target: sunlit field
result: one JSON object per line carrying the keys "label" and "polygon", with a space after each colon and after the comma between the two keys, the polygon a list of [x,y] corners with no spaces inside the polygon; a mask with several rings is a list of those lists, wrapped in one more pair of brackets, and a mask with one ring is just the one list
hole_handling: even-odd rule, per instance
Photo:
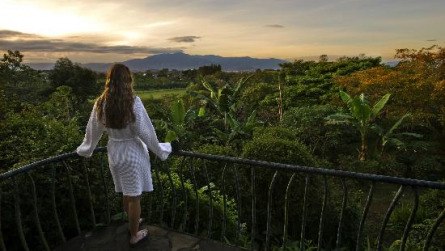
{"label": "sunlit field", "polygon": [[150,99],[161,99],[163,96],[168,95],[181,95],[186,93],[186,90],[184,89],[164,89],[166,90],[162,90],[144,91],[136,91],[136,95],[137,95],[144,101]]}

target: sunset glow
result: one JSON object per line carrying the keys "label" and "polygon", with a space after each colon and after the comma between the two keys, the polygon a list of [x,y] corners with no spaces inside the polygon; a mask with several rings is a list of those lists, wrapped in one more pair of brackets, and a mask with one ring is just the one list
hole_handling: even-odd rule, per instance
{"label": "sunset glow", "polygon": [[372,56],[381,56],[389,61],[397,48],[409,48],[418,49],[435,45],[444,46],[445,38],[445,15],[445,2],[441,0],[416,1],[412,0],[379,1],[369,0],[315,1],[303,0],[289,1],[285,0],[271,1],[262,0],[252,1],[243,0],[213,1],[208,0],[184,1],[175,0],[163,1],[158,0],[146,1],[114,1],[82,0],[77,1],[23,0],[1,0],[0,7],[3,11],[0,17],[0,49],[4,51],[9,49],[22,51],[28,61],[41,61],[52,62],[61,55],[72,57],[73,61],[84,62],[117,61],[125,59],[179,51],[197,55],[215,54],[223,56],[247,56],[265,58],[273,57],[287,60],[316,57],[325,53],[332,58],[340,56],[353,56],[362,53]]}

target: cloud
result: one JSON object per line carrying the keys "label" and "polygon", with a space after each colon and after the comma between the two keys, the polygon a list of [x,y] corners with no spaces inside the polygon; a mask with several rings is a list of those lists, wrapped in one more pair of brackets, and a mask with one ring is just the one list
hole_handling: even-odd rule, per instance
{"label": "cloud", "polygon": [[[77,52],[100,53],[134,54],[138,53],[151,54],[182,52],[182,48],[166,48],[158,47],[140,46],[118,45],[109,46],[99,43],[72,41],[69,40],[74,38],[73,37],[62,39],[64,38],[57,38],[57,39],[38,36],[38,35],[24,33],[8,30],[0,30],[0,49],[5,50],[10,49],[31,52]],[[80,36],[75,38],[81,38]]]}
{"label": "cloud", "polygon": [[279,24],[268,24],[270,25],[265,25],[266,27],[275,28],[284,28],[284,26]]}
{"label": "cloud", "polygon": [[194,36],[180,36],[178,37],[174,37],[167,39],[170,41],[181,43],[183,42],[187,43],[191,43],[195,42],[196,39],[200,39],[202,37]]}
{"label": "cloud", "polygon": [[16,31],[10,30],[0,30],[0,39],[8,39],[27,38],[41,38],[41,36],[34,34],[24,33]]}
{"label": "cloud", "polygon": [[425,41],[434,42],[438,40],[435,39],[429,39]]}

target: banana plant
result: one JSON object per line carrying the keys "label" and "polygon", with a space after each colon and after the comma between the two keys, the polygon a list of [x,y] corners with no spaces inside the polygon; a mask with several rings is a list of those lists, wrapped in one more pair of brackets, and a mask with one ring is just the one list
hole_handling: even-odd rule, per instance
{"label": "banana plant", "polygon": [[401,136],[408,136],[416,138],[421,138],[424,136],[423,135],[415,133],[403,132],[399,133],[395,133],[395,132],[405,119],[411,115],[412,114],[408,113],[404,115],[399,119],[399,120],[395,122],[389,130],[385,132],[382,128],[377,125],[374,125],[373,128],[381,138],[381,147],[380,156],[382,156],[386,145],[394,145],[400,148],[404,148],[406,147],[405,143],[401,140],[398,138]]}
{"label": "banana plant", "polygon": [[200,80],[203,87],[209,92],[208,96],[192,91],[189,92],[190,96],[197,97],[205,101],[210,106],[223,118],[224,122],[225,130],[228,131],[229,129],[228,121],[230,112],[236,114],[238,102],[239,97],[247,81],[251,76],[244,78],[240,78],[234,86],[234,87],[228,83],[221,87],[215,87],[210,84],[206,79],[202,78]]}
{"label": "banana plant", "polygon": [[384,107],[390,98],[390,94],[385,94],[372,108],[368,103],[363,93],[358,96],[351,98],[346,92],[340,91],[339,95],[342,101],[347,105],[349,112],[348,114],[340,113],[334,114],[327,117],[329,123],[346,123],[351,124],[359,130],[361,138],[361,149],[360,147],[358,158],[362,161],[366,160],[367,144],[367,139],[368,133],[371,128],[371,125]]}
{"label": "banana plant", "polygon": [[202,117],[205,113],[202,107],[199,111],[197,115],[196,112],[193,108],[189,108],[186,112],[185,106],[182,100],[178,100],[172,103],[170,107],[170,118],[165,122],[164,126],[167,130],[167,133],[165,139],[166,142],[170,142],[174,140],[179,138],[183,138],[189,132],[187,129],[187,125],[189,125],[192,121],[198,117]]}

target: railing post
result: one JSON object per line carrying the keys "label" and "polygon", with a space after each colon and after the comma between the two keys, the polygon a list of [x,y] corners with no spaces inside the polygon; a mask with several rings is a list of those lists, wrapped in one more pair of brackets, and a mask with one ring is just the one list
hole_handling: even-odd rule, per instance
{"label": "railing post", "polygon": [[212,227],[213,219],[213,199],[212,190],[208,173],[205,160],[203,160],[202,165],[207,182],[207,186],[209,194],[209,213],[208,218],[209,216],[208,231],[207,238],[211,238]]}
{"label": "railing post", "polygon": [[444,209],[434,223],[429,231],[427,236],[426,239],[423,249],[423,251],[427,251],[429,249],[431,242],[431,241],[433,237],[435,232],[439,226],[441,222],[445,219],[445,209]]}
{"label": "railing post", "polygon": [[14,177],[13,176],[14,190],[14,204],[16,219],[17,228],[19,233],[19,237],[23,248],[25,249],[23,250],[29,251],[29,247],[28,247],[22,225],[21,216],[20,202],[19,189],[16,178]]}
{"label": "railing post", "polygon": [[319,229],[318,238],[317,251],[320,251],[322,247],[323,234],[324,222],[325,211],[327,203],[328,194],[327,183],[327,179],[325,175],[323,176],[324,186],[324,191],[323,202],[320,216]]}
{"label": "railing post", "polygon": [[293,182],[295,177],[296,177],[296,173],[293,173],[289,181],[286,189],[285,198],[284,217],[283,236],[283,238],[282,249],[285,250],[286,242],[287,242],[288,228],[289,209],[289,200],[290,188]]}
{"label": "railing post", "polygon": [[45,237],[42,229],[38,212],[37,203],[37,197],[36,188],[34,180],[29,172],[27,173],[31,183],[31,187],[33,199],[34,218],[39,235],[45,250],[49,251],[50,249],[47,241]]}
{"label": "railing post", "polygon": [[186,229],[187,218],[188,212],[188,207],[187,203],[188,201],[187,190],[184,184],[184,179],[183,168],[185,164],[186,157],[183,157],[179,170],[180,174],[179,173],[181,183],[181,187],[183,191],[184,197],[184,212],[183,216],[182,223],[180,226],[180,231],[182,231]]}
{"label": "railing post", "polygon": [[54,217],[55,218],[58,231],[63,243],[67,242],[66,241],[63,231],[58,215],[56,203],[55,194],[55,185],[56,173],[56,169],[53,164],[51,168],[52,172],[51,185],[51,199]]}
{"label": "railing post", "polygon": [[343,188],[344,195],[343,196],[342,206],[340,216],[338,229],[337,234],[336,248],[339,249],[341,248],[341,236],[343,227],[344,215],[346,209],[348,193],[348,188],[346,182],[344,178],[341,178],[341,180]]}
{"label": "railing post", "polygon": [[96,227],[96,220],[93,203],[92,200],[92,196],[89,181],[88,170],[85,159],[82,159],[83,168],[84,170],[85,180],[87,188],[87,193],[88,199],[90,206],[90,212],[91,214],[93,227]]}
{"label": "railing post", "polygon": [[176,213],[177,197],[177,195],[175,187],[170,170],[168,160],[166,160],[164,165],[164,162],[163,165],[166,166],[166,171],[169,179],[170,185],[172,192],[172,199],[173,204],[171,208],[171,220],[170,227],[173,228],[174,228],[175,217]]}
{"label": "railing post", "polygon": [[415,217],[418,207],[419,198],[417,188],[418,187],[412,186],[412,188],[414,195],[414,202],[413,209],[410,216],[403,233],[402,241],[400,249],[400,251],[404,251],[405,249],[406,242],[408,238],[409,233]]}
{"label": "railing post", "polygon": [[222,173],[222,187],[223,205],[223,214],[222,221],[221,236],[220,240],[224,240],[226,224],[226,216],[227,204],[226,197],[225,178],[225,174],[227,166],[227,162],[224,166]]}
{"label": "railing post", "polygon": [[161,179],[160,180],[159,171],[159,162],[157,158],[156,157],[155,164],[155,174],[158,181],[158,185],[161,197],[160,201],[159,199],[161,205],[160,206],[160,221],[161,225],[163,223],[164,205],[164,192]]}
{"label": "railing post", "polygon": [[379,235],[378,240],[377,250],[382,250],[383,242],[383,238],[385,229],[391,215],[398,201],[403,193],[405,187],[406,186],[402,185],[394,197],[388,209],[383,222],[382,225]]}
{"label": "railing post", "polygon": [[1,226],[1,220],[2,204],[2,188],[0,184],[0,247],[2,251],[6,251],[6,247],[4,243],[3,234]]}
{"label": "railing post", "polygon": [[256,194],[255,185],[255,167],[251,167],[251,187],[252,203],[251,208],[252,206],[252,215],[251,222],[252,220],[251,233],[251,250],[255,250],[255,246],[256,230],[256,197],[255,192]]}
{"label": "railing post", "polygon": [[367,198],[365,205],[365,206],[360,223],[358,231],[356,247],[356,251],[359,251],[361,246],[361,236],[365,222],[369,210],[370,204],[371,206],[374,190],[375,186],[375,182],[373,181],[371,184]]}
{"label": "railing post", "polygon": [[237,215],[238,213],[237,221],[236,236],[236,240],[239,240],[240,236],[241,228],[241,200],[240,189],[238,173],[235,164],[233,168],[235,179],[236,184],[237,208]]}
{"label": "railing post", "polygon": [[66,163],[64,160],[63,163],[67,171],[67,173],[69,189],[71,204],[76,227],[79,236],[80,234],[81,236],[81,231],[79,222],[77,212],[75,201],[73,188],[71,175],[70,168]]}
{"label": "railing post", "polygon": [[266,244],[265,249],[266,251],[270,250],[270,240],[271,228],[272,208],[272,195],[273,189],[277,175],[278,175],[278,171],[275,171],[275,172],[271,181],[268,192],[268,196],[267,213],[267,221],[266,240]]}
{"label": "railing post", "polygon": [[195,176],[195,166],[193,165],[192,158],[190,160],[190,166],[189,166],[191,174],[192,174],[193,185],[195,193],[196,198],[196,208],[195,225],[195,235],[198,235],[199,223],[199,198],[198,187],[197,182]]}
{"label": "railing post", "polygon": [[104,164],[103,158],[103,154],[101,154],[100,165],[100,172],[104,189],[106,204],[106,216],[107,224],[110,224],[111,220],[110,206],[109,199],[108,191],[107,187],[107,183],[105,177],[104,171],[104,167],[103,162]]}
{"label": "railing post", "polygon": [[305,238],[306,221],[307,215],[307,203],[308,187],[310,178],[309,175],[306,175],[305,180],[305,185],[303,203],[302,222],[301,228],[300,245],[300,251],[304,251],[305,249],[305,244],[304,246]]}

